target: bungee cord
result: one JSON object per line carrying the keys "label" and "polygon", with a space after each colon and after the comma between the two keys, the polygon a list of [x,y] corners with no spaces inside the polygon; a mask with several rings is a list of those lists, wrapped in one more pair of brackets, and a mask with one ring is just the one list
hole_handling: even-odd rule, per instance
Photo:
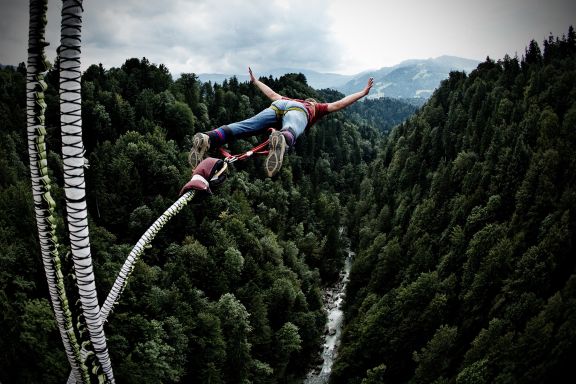
{"label": "bungee cord", "polygon": [[26,91],[27,103],[27,135],[32,191],[42,259],[48,284],[49,293],[56,321],[72,371],[78,381],[89,382],[88,368],[82,362],[79,345],[74,330],[72,316],[69,306],[62,273],[58,239],[56,235],[55,202],[50,194],[51,182],[48,173],[45,137],[46,133],[45,122],[45,116],[46,104],[44,100],[44,91],[48,88],[43,76],[48,68],[43,48],[48,45],[44,40],[46,22],[47,0],[30,0],[29,42],[27,68],[27,87]]}
{"label": "bungee cord", "polygon": [[83,9],[81,0],[63,0],[62,15],[61,40],[58,51],[60,82],[60,105],[62,145],[62,154],[68,230],[75,276],[83,316],[93,349],[107,381],[111,383],[115,382],[102,322],[99,314],[100,310],[97,295],[90,246],[84,172],[84,156],[85,152],[82,137],[81,100],[81,73],[80,62],[82,15]]}
{"label": "bungee cord", "polygon": [[[185,193],[158,217],[155,221],[144,233],[137,242],[127,257],[117,276],[117,277],[104,303],[100,309],[100,317],[102,322],[106,322],[110,313],[118,301],[120,296],[126,287],[128,278],[134,269],[136,262],[146,248],[153,240],[162,228],[166,225],[169,220],[180,212],[193,198],[195,194],[195,189]],[[72,373],[69,377],[68,383],[74,383]]]}
{"label": "bungee cord", "polygon": [[[44,91],[48,88],[43,76],[48,67],[43,48],[48,45],[44,40],[46,20],[47,0],[30,0],[29,52],[27,71],[27,130],[31,180],[41,252],[56,320],[72,371],[68,378],[68,383],[90,383],[94,374],[100,382],[115,383],[105,337],[103,325],[127,284],[127,279],[131,273],[138,258],[167,222],[182,210],[195,195],[195,190],[186,191],[145,232],[127,257],[102,307],[98,304],[90,247],[84,171],[85,161],[85,151],[82,139],[80,54],[81,48],[82,0],[63,0],[61,38],[57,61],[60,78],[60,107],[64,188],[66,203],[67,224],[74,282],[78,290],[80,313],[78,319],[74,321],[68,300],[59,251],[59,241],[56,234],[56,203],[50,193],[52,183],[48,173],[46,139]],[[89,334],[89,340],[79,344],[78,335]]]}
{"label": "bungee cord", "polygon": [[127,285],[127,279],[133,270],[135,263],[144,250],[151,242],[170,219],[181,211],[195,195],[195,191],[192,190],[185,193],[164,212],[145,232],[137,242],[126,259],[101,309],[100,315],[103,321],[107,320],[109,314],[117,302],[119,297]]}

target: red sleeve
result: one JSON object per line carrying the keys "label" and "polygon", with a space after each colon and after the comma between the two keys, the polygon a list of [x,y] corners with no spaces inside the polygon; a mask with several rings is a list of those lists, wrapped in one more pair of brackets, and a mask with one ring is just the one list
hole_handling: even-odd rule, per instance
{"label": "red sleeve", "polygon": [[316,111],[316,117],[315,115],[316,120],[317,120],[326,115],[329,113],[328,110],[328,103],[317,103],[315,107]]}

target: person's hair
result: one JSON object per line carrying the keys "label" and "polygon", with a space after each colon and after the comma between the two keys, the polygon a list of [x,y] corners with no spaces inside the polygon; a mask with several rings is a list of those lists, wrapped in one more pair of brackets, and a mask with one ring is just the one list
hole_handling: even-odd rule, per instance
{"label": "person's hair", "polygon": [[316,99],[312,98],[306,98],[305,101],[313,103],[318,103],[318,101]]}

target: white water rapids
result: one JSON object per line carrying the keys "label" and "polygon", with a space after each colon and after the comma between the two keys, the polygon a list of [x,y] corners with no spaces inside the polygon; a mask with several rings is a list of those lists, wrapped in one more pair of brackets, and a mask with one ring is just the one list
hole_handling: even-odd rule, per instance
{"label": "white water rapids", "polygon": [[331,373],[333,363],[336,357],[341,336],[343,321],[343,312],[341,309],[341,305],[344,298],[346,285],[348,281],[352,261],[353,253],[349,252],[339,279],[335,286],[325,289],[323,293],[323,302],[328,318],[326,326],[327,330],[322,355],[323,363],[309,372],[304,380],[304,384],[327,384]]}

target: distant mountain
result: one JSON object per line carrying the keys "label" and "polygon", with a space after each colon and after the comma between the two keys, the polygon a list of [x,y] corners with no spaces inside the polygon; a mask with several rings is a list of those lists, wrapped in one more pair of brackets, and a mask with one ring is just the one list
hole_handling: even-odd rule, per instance
{"label": "distant mountain", "polygon": [[200,74],[196,74],[201,82],[205,82],[217,83],[222,84],[224,80],[227,80],[235,76],[239,82],[245,82],[249,79],[248,75],[237,75],[229,74],[209,73],[204,73]]}
{"label": "distant mountain", "polygon": [[442,80],[446,79],[451,71],[463,71],[468,73],[477,67],[480,61],[450,56],[439,56],[441,57],[422,60],[407,60],[393,67],[385,67],[373,72],[365,72],[361,76],[357,76],[342,86],[336,87],[337,90],[345,94],[349,94],[362,88],[366,84],[368,77],[374,77],[374,86],[369,96],[371,98],[385,97],[410,99],[415,98],[428,98],[439,85]]}
{"label": "distant mountain", "polygon": [[273,77],[279,77],[287,73],[302,73],[306,77],[308,85],[316,89],[321,89],[330,88],[334,89],[338,87],[343,86],[357,75],[346,75],[331,73],[323,73],[315,71],[289,68],[280,68],[269,71]]}
{"label": "distant mountain", "polygon": [[[277,78],[288,73],[301,73],[306,77],[308,85],[316,89],[332,88],[333,89],[343,86],[357,75],[344,75],[332,73],[325,73],[309,70],[290,68],[278,68],[269,70],[260,71],[255,75],[266,77],[271,76]],[[198,75],[199,80],[203,82],[221,83],[225,80],[229,79],[234,76],[241,82],[249,81],[249,76],[246,74],[239,75],[204,73]]]}
{"label": "distant mountain", "polygon": [[[374,71],[366,71],[353,75],[344,75],[332,73],[325,73],[309,70],[290,68],[279,68],[258,72],[258,76],[271,76],[277,78],[287,73],[302,73],[306,78],[309,85],[316,89],[332,88],[346,94],[355,92],[363,88],[370,76],[375,78],[375,86],[368,97],[373,98],[384,97],[426,100],[438,86],[442,80],[446,79],[452,70],[469,72],[476,68],[480,61],[451,56],[441,56],[436,58],[420,60],[416,59],[406,60],[392,67],[384,67]],[[247,74],[238,75],[228,74],[205,74],[197,74],[200,81],[205,82],[220,83],[234,76],[241,82],[250,81]]]}

